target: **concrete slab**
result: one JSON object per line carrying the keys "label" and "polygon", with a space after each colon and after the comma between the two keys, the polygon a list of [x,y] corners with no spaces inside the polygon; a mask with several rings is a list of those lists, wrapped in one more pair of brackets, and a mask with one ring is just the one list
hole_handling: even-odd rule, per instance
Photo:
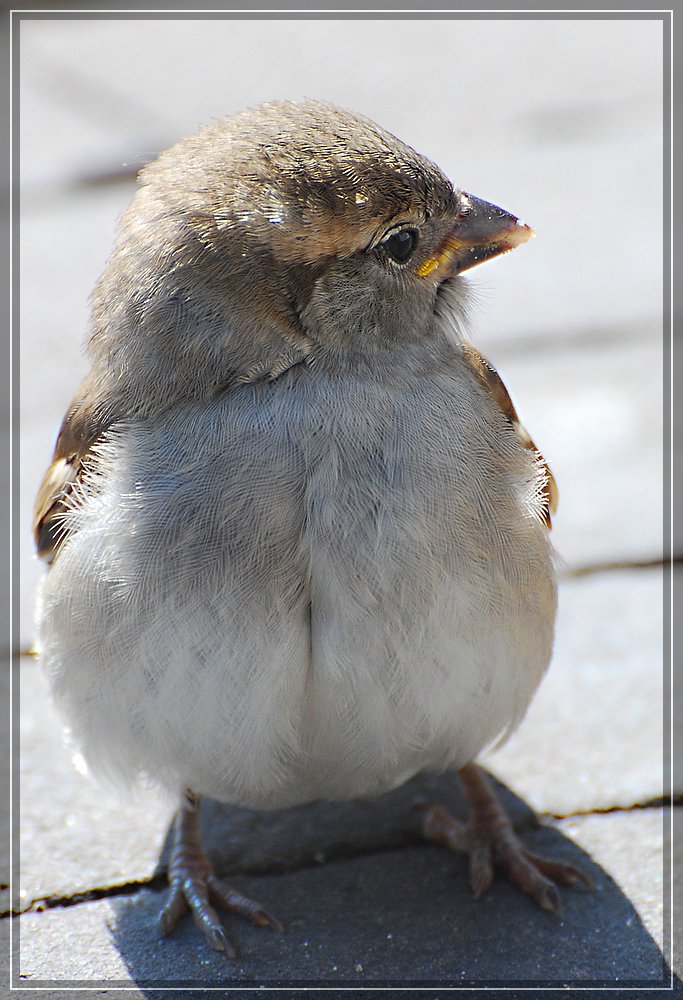
{"label": "concrete slab", "polygon": [[[671,905],[665,874],[669,869],[668,855],[665,851],[665,844],[669,844],[672,813],[670,809],[655,808],[570,817],[557,823],[557,828],[579,845],[605,870],[629,899],[649,932],[671,961],[670,925]],[[673,924],[674,941],[681,942],[683,923],[678,915]],[[680,960],[680,944],[678,944],[672,965],[674,971],[679,977],[683,969]],[[683,833],[683,810],[675,809],[673,813],[676,828]],[[683,880],[679,876],[677,884],[683,888]]]}
{"label": "concrete slab", "polygon": [[[147,891],[131,896],[21,917],[22,971],[35,986],[63,981],[132,981],[142,988],[155,985],[300,985],[409,986],[521,984],[663,986],[666,976],[658,949],[644,930],[630,904],[605,877],[595,873],[600,889],[592,894],[566,892],[563,919],[551,919],[509,887],[498,883],[486,898],[476,904],[469,895],[462,861],[432,846],[357,857],[284,875],[239,877],[239,888],[267,901],[288,922],[285,936],[230,923],[242,951],[232,963],[210,952],[189,921],[185,921],[174,938],[161,942],[156,939],[155,922],[160,896]],[[530,837],[535,846],[573,857],[576,851],[553,830],[538,830]]]}
{"label": "concrete slab", "polygon": [[683,972],[683,810],[679,808],[673,811],[673,822],[671,831],[673,868],[672,873],[673,894],[672,943],[673,956],[671,962],[672,967],[680,978]]}
{"label": "concrete slab", "polygon": [[[559,509],[553,520],[553,541],[564,571],[603,564],[644,561],[662,558],[664,530],[662,395],[663,355],[661,327],[656,323],[622,329],[619,334],[596,331],[588,343],[585,330],[573,337],[548,338],[542,343],[515,344],[514,340],[492,344],[488,355],[499,370],[515,402],[522,421],[551,466],[559,487]],[[486,337],[474,341],[484,350]],[[683,538],[674,540],[680,549]]]}
{"label": "concrete slab", "polygon": [[559,815],[649,802],[663,793],[663,625],[662,570],[654,569],[604,573],[562,581],[554,658],[524,721],[505,746],[485,756],[482,761],[536,809]]}
{"label": "concrete slab", "polygon": [[10,683],[10,666],[8,658],[0,658],[0,705],[4,706],[0,737],[6,750],[0,766],[0,913],[10,910],[10,857],[11,797],[11,776],[9,747],[11,738],[9,727]]}

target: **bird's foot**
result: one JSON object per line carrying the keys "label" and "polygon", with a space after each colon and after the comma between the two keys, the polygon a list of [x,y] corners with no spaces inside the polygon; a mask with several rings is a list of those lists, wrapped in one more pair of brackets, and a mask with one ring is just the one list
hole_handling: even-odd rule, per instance
{"label": "bird's foot", "polygon": [[531,896],[542,909],[556,913],[561,912],[561,902],[556,883],[588,889],[593,889],[593,883],[581,870],[564,862],[537,855],[525,849],[514,830],[511,822],[483,771],[477,765],[469,764],[459,772],[470,807],[470,817],[467,825],[437,806],[426,809],[423,819],[423,833],[426,838],[454,850],[469,854],[470,880],[475,898],[479,898],[492,884],[495,867],[503,869],[511,881],[524,892]]}
{"label": "bird's foot", "polygon": [[228,885],[224,884],[216,877],[201,844],[199,829],[199,799],[191,793],[187,793],[176,816],[173,848],[168,869],[168,876],[170,888],[168,898],[159,916],[159,929],[164,936],[172,933],[181,917],[189,911],[198,927],[211,947],[234,958],[238,951],[220,922],[215,906],[244,917],[260,928],[269,926],[279,931],[283,930],[282,924],[265,907]]}

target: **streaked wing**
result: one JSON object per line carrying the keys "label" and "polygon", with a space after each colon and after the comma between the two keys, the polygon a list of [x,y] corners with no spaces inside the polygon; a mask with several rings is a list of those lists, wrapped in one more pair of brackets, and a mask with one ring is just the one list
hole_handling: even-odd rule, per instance
{"label": "streaked wing", "polygon": [[33,522],[33,533],[38,555],[49,563],[53,561],[65,539],[64,515],[69,509],[72,495],[82,480],[88,457],[97,441],[114,421],[117,415],[108,407],[100,403],[92,375],[88,375],[81,385],[62,422],[51,463],[43,478],[34,503]]}
{"label": "streaked wing", "polygon": [[559,499],[559,491],[552,471],[520,420],[505,385],[493,365],[471,344],[465,343],[463,347],[464,357],[481,383],[491,394],[497,404],[512,426],[521,444],[527,449],[536,454],[545,472],[545,482],[543,488],[543,506],[540,514],[548,529],[552,527],[551,515],[556,512]]}

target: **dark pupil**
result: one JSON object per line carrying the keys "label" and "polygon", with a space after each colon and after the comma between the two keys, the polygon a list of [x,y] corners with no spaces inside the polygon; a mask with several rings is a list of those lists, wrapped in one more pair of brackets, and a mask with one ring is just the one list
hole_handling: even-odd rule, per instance
{"label": "dark pupil", "polygon": [[412,230],[402,230],[388,237],[382,244],[388,254],[398,263],[405,263],[410,257],[414,249],[416,242],[416,233]]}

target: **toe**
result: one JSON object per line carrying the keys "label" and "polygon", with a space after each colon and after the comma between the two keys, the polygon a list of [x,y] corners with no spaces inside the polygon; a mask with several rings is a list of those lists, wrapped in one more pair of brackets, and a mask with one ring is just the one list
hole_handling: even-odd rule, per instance
{"label": "toe", "polygon": [[558,915],[562,912],[562,907],[560,895],[556,886],[551,882],[539,874],[538,878],[530,892],[532,897],[543,910]]}
{"label": "toe", "polygon": [[244,895],[232,887],[223,884],[213,876],[209,881],[209,891],[211,899],[218,905],[249,920],[258,927],[270,926],[279,932],[283,932],[284,928],[280,921],[266,908],[258,902]]}
{"label": "toe", "polygon": [[202,928],[205,938],[213,949],[224,954],[229,957],[233,958],[237,956],[237,949],[230,940],[222,927],[214,925],[210,930]]}
{"label": "toe", "polygon": [[470,852],[470,883],[475,899],[480,898],[492,885],[494,874],[491,845],[486,842],[479,842],[472,845]]}
{"label": "toe", "polygon": [[234,958],[237,954],[237,947],[228,937],[216,912],[210,904],[207,902],[200,905],[195,905],[191,907],[194,922],[212,948],[223,953]]}
{"label": "toe", "polygon": [[452,816],[445,810],[437,805],[430,808],[425,812],[422,825],[425,838],[431,841],[444,846],[454,851],[469,853],[470,849],[470,844],[466,827],[464,823]]}
{"label": "toe", "polygon": [[582,870],[564,862],[548,858],[525,851],[525,855],[535,868],[550,879],[560,884],[591,890],[595,888],[594,883]]}
{"label": "toe", "polygon": [[159,929],[162,936],[166,936],[172,933],[177,925],[180,918],[186,913],[189,908],[181,886],[177,885],[171,888],[166,902],[162,910],[159,915],[158,922]]}

